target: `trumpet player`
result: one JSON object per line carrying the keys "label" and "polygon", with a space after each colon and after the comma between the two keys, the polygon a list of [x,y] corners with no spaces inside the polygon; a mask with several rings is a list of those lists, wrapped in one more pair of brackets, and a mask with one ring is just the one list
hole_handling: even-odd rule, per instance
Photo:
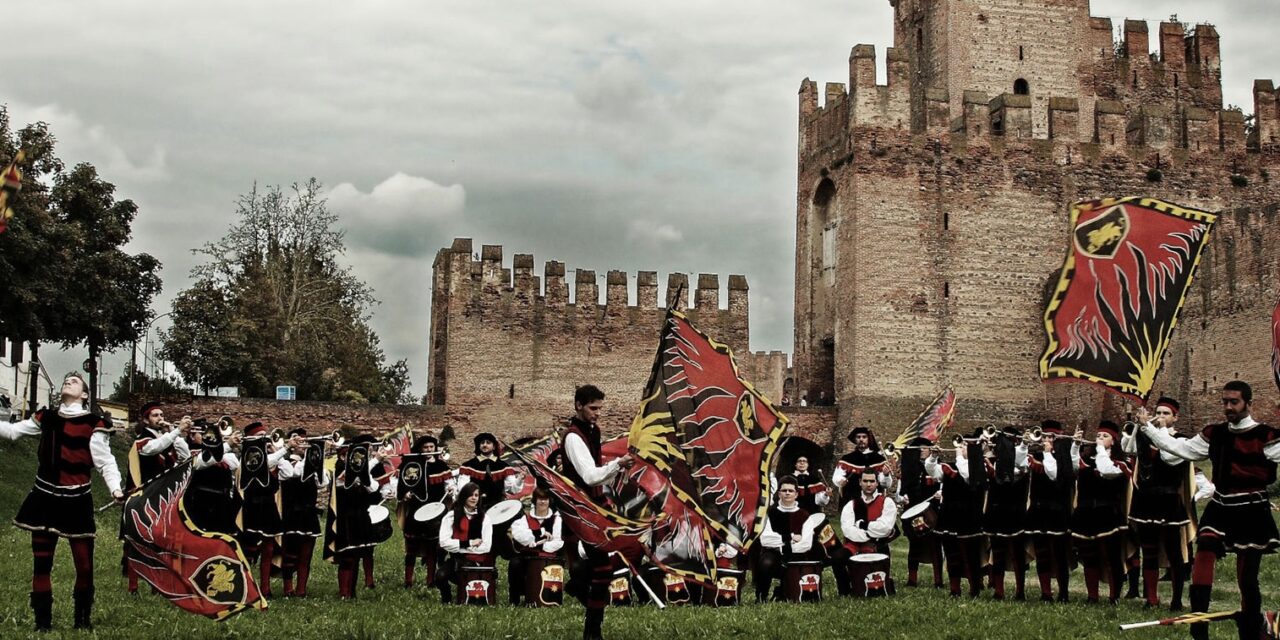
{"label": "trumpet player", "polygon": [[1031,537],[1042,601],[1052,601],[1054,597],[1052,583],[1055,577],[1058,590],[1057,601],[1068,602],[1071,567],[1071,547],[1070,520],[1074,489],[1075,463],[1079,456],[1077,439],[1063,435],[1063,425],[1056,420],[1046,419],[1041,424],[1040,447],[1031,453],[1028,461],[1030,476],[1030,495],[1025,530]]}
{"label": "trumpet player", "polygon": [[[1171,610],[1177,611],[1183,609],[1182,594],[1186,564],[1188,560],[1186,541],[1195,534],[1191,529],[1193,505],[1191,501],[1193,482],[1191,463],[1171,453],[1158,450],[1145,434],[1129,430],[1121,437],[1121,444],[1126,453],[1136,456],[1133,498],[1128,520],[1136,530],[1141,555],[1142,581],[1146,606],[1153,607],[1159,605],[1158,588],[1161,554],[1167,558],[1172,587]],[[1180,407],[1175,399],[1162,397],[1156,402],[1153,425],[1159,432],[1177,437],[1175,428]]]}
{"label": "trumpet player", "polygon": [[1103,575],[1107,578],[1109,602],[1113,604],[1119,601],[1121,581],[1126,572],[1123,553],[1124,535],[1127,530],[1126,509],[1129,494],[1131,470],[1120,447],[1118,425],[1110,421],[1102,421],[1098,428],[1095,443],[1080,447],[1080,458],[1077,464],[1076,508],[1072,516],[1071,531],[1083,569],[1088,602],[1095,603],[1099,601],[1099,585]]}
{"label": "trumpet player", "polygon": [[994,440],[987,443],[987,451],[995,454],[985,464],[989,487],[984,513],[983,527],[990,540],[992,555],[990,581],[995,599],[1002,600],[1005,595],[1005,572],[1010,567],[1014,570],[1016,600],[1025,600],[1026,548],[1025,527],[1029,495],[1028,466],[1028,449],[1020,431],[1012,427],[1007,427],[996,435]]}
{"label": "trumpet player", "polygon": [[961,595],[961,577],[968,581],[970,597],[976,597],[982,589],[981,554],[983,546],[982,516],[986,485],[985,466],[981,439],[982,429],[969,439],[956,438],[955,459],[953,464],[941,462],[932,453],[924,462],[925,471],[941,485],[942,501],[936,530],[942,538],[949,582],[949,594],[955,598]]}
{"label": "trumpet player", "polygon": [[35,483],[13,520],[15,526],[30,531],[33,557],[32,589],[29,597],[37,631],[51,631],[53,594],[50,576],[58,538],[66,538],[71,548],[76,577],[73,594],[75,628],[89,629],[94,595],[93,570],[93,541],[96,529],[91,491],[91,469],[96,468],[116,502],[124,500],[118,467],[109,447],[109,421],[87,409],[88,387],[82,375],[73,373],[66,376],[61,386],[61,405],[56,409],[42,408],[27,419],[14,423],[0,421],[0,438],[15,440],[23,436],[40,437]]}
{"label": "trumpet player", "polygon": [[207,423],[202,418],[193,424],[188,433],[190,449],[194,451],[192,477],[184,499],[185,511],[197,527],[203,531],[222,533],[231,536],[238,536],[238,528],[235,522],[240,500],[236,487],[235,475],[240,466],[238,457],[234,450],[239,445],[241,436],[228,425]]}
{"label": "trumpet player", "polygon": [[[277,467],[289,452],[282,439],[270,437],[266,426],[259,422],[255,422],[244,428],[245,442],[242,449],[242,463],[239,470],[239,486],[243,500],[240,517],[243,534],[241,539],[249,562],[260,561],[260,575],[259,588],[265,598],[272,598],[271,579],[272,563],[276,545],[275,538],[283,533],[283,524],[277,498],[280,487]],[[289,444],[300,447],[304,441],[295,435]]]}
{"label": "trumpet player", "polygon": [[416,565],[420,558],[426,572],[426,583],[440,588],[442,603],[448,604],[451,596],[446,586],[436,585],[436,570],[443,558],[438,539],[441,517],[436,517],[421,522],[413,516],[419,509],[430,503],[444,503],[456,490],[452,472],[439,449],[438,439],[428,433],[415,439],[411,454],[402,457],[397,476],[393,481],[397,498],[397,519],[404,538],[404,586],[409,589],[414,585]]}
{"label": "trumpet player", "polygon": [[[125,479],[125,494],[131,493],[191,456],[186,437],[191,425],[190,417],[184,417],[176,426],[166,422],[162,405],[157,402],[149,402],[140,409],[138,422],[135,427],[134,442],[128,453],[128,472]],[[122,569],[127,579],[127,593],[136,594],[138,590],[138,576],[130,567],[127,556],[130,547],[126,543],[122,557]]]}
{"label": "trumpet player", "polygon": [[[1228,553],[1236,554],[1237,581],[1241,595],[1241,612],[1236,617],[1239,638],[1258,638],[1260,633],[1261,597],[1259,574],[1262,555],[1274,553],[1280,545],[1280,533],[1271,514],[1266,488],[1276,481],[1280,452],[1280,429],[1256,421],[1251,415],[1252,388],[1244,381],[1234,380],[1223,385],[1221,400],[1225,422],[1208,425],[1194,438],[1178,439],[1160,431],[1145,408],[1139,409],[1137,416],[1141,431],[1158,448],[1189,461],[1212,460],[1214,493],[1200,520],[1191,577],[1190,602],[1192,612],[1206,612],[1210,603],[1216,560]],[[1208,638],[1207,624],[1191,624],[1192,638]]]}
{"label": "trumpet player", "polygon": [[288,455],[279,463],[278,472],[281,499],[282,539],[282,566],[283,592],[285,597],[306,597],[315,542],[322,534],[316,500],[330,480],[328,472],[323,467],[324,443],[318,439],[308,439],[306,429],[296,428],[288,433]]}

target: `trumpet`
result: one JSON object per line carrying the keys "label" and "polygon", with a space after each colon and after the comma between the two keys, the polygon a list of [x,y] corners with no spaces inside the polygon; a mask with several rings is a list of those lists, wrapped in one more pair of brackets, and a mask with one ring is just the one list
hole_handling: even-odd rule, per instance
{"label": "trumpet", "polygon": [[217,423],[220,434],[224,440],[231,436],[234,431],[234,422],[230,415],[225,415],[220,417]]}
{"label": "trumpet", "polygon": [[1136,435],[1140,427],[1139,423],[1132,421],[1126,421],[1121,428],[1121,432],[1123,436],[1132,438]]}
{"label": "trumpet", "polygon": [[[1045,435],[1040,427],[1036,426],[1027,431],[1023,436],[1024,440],[1029,443],[1040,442]],[[1051,434],[1054,439],[1070,439],[1079,442],[1088,442],[1084,437],[1078,437],[1074,435],[1056,434]]]}
{"label": "trumpet", "polygon": [[334,430],[331,434],[324,436],[310,436],[304,439],[309,442],[322,441],[327,443],[331,443],[335,446],[340,446],[346,441],[339,430]]}
{"label": "trumpet", "polygon": [[269,435],[271,445],[277,449],[282,447],[286,439],[286,435],[283,429],[277,428],[271,431]]}

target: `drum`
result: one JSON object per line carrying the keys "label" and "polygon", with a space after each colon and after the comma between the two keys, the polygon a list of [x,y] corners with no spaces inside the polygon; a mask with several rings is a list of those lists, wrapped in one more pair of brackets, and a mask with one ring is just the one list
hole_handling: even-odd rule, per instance
{"label": "drum", "polygon": [[938,517],[936,506],[931,500],[927,500],[905,510],[901,515],[901,519],[907,538],[914,538],[922,536],[934,530]]}
{"label": "drum", "polygon": [[539,607],[553,607],[560,606],[563,601],[563,589],[565,577],[565,569],[559,559],[539,558],[531,558],[526,561],[525,586],[525,595],[531,605]]}
{"label": "drum", "polygon": [[368,507],[368,514],[371,524],[371,539],[377,543],[383,542],[391,538],[392,534],[392,527],[390,519],[390,513],[388,509],[381,505],[372,505]]}
{"label": "drum", "polygon": [[630,606],[632,602],[631,572],[629,568],[624,567],[615,571],[609,584],[610,602],[610,606]]}
{"label": "drum", "polygon": [[691,600],[689,585],[683,577],[672,573],[662,572],[663,597],[667,604],[680,605],[689,604]]}
{"label": "drum", "polygon": [[823,564],[819,561],[791,561],[786,564],[784,572],[784,595],[787,600],[793,602],[815,602],[821,600],[822,576]]}
{"label": "drum", "polygon": [[709,589],[705,590],[704,602],[712,606],[721,607],[736,606],[739,602],[740,590],[746,572],[737,569],[719,568],[717,572],[715,589]]}
{"label": "drum", "polygon": [[458,604],[489,605],[496,603],[496,572],[493,566],[485,566],[465,565],[459,568],[459,583]]}
{"label": "drum", "polygon": [[504,500],[494,505],[487,510],[484,515],[484,522],[496,530],[503,525],[507,525],[517,518],[523,512],[523,504],[518,500]]}
{"label": "drum", "polygon": [[853,597],[875,597],[893,595],[895,590],[892,578],[890,574],[890,558],[887,554],[871,553],[852,555],[849,561],[849,578]]}
{"label": "drum", "polygon": [[447,509],[442,502],[431,502],[420,507],[413,513],[413,519],[418,522],[427,522],[439,518]]}

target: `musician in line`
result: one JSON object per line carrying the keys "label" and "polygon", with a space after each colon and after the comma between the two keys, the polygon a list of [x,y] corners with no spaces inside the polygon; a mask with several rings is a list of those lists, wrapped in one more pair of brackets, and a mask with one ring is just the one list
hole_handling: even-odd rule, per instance
{"label": "musician in line", "polygon": [[479,485],[469,483],[459,489],[454,507],[443,516],[438,533],[438,544],[449,556],[443,571],[437,573],[437,579],[447,580],[458,587],[456,602],[460,604],[466,600],[465,585],[461,578],[461,569],[464,564],[493,567],[495,556],[492,552],[493,534],[491,526],[485,522],[484,514],[485,510]]}
{"label": "musician in line", "polygon": [[474,457],[463,463],[459,468],[459,474],[466,477],[469,481],[478,485],[481,491],[482,501],[486,509],[506,499],[507,495],[517,493],[522,485],[522,472],[501,459],[498,441],[492,433],[484,432],[474,437]]}
{"label": "musician in line", "polygon": [[[265,598],[272,599],[271,577],[277,537],[284,531],[278,500],[280,485],[278,474],[279,463],[289,454],[288,446],[277,447],[272,441],[266,426],[257,421],[245,427],[244,433],[247,441],[242,448],[242,464],[239,471],[239,484],[243,500],[240,514],[242,534],[241,539],[247,560],[260,563],[259,590]],[[302,440],[295,437],[289,446],[302,446]]]}
{"label": "musician in line", "polygon": [[283,532],[282,541],[282,566],[283,592],[286,597],[306,597],[315,542],[322,534],[317,505],[318,497],[330,481],[329,474],[323,467],[324,444],[308,441],[306,429],[298,428],[289,432],[288,456],[278,464]]}
{"label": "musician in line", "polygon": [[1077,491],[1076,508],[1072,516],[1071,531],[1083,569],[1088,603],[1098,603],[1100,579],[1105,575],[1108,581],[1108,594],[1110,603],[1115,604],[1119,600],[1121,581],[1125,573],[1123,546],[1127,525],[1125,505],[1127,501],[1131,470],[1120,447],[1118,426],[1112,421],[1103,421],[1099,426],[1095,443],[1081,447],[1077,465]]}
{"label": "musician in line", "polygon": [[369,507],[377,502],[380,486],[373,473],[378,460],[371,450],[376,438],[362,433],[340,450],[336,463],[332,502],[334,523],[326,530],[326,546],[332,550],[332,560],[338,564],[338,589],[341,599],[350,600],[356,597],[356,574],[362,557],[371,563],[374,547],[381,541],[379,532],[370,518]]}
{"label": "musician in line", "polygon": [[[1139,432],[1124,434],[1121,440],[1122,449],[1135,457],[1134,488],[1128,519],[1137,534],[1141,555],[1143,589],[1147,607],[1159,605],[1158,587],[1161,555],[1167,559],[1172,593],[1170,608],[1175,611],[1183,610],[1182,597],[1185,569],[1189,560],[1187,540],[1194,536],[1192,495],[1193,475],[1191,463],[1175,455],[1155,448],[1148,437]],[[1180,405],[1175,399],[1161,397],[1155,405],[1154,426],[1158,431],[1177,437],[1176,426]]]}
{"label": "musician in line", "polygon": [[1042,602],[1054,600],[1053,583],[1055,577],[1058,590],[1057,600],[1066,603],[1069,599],[1069,588],[1072,563],[1070,528],[1071,508],[1074,490],[1074,460],[1078,459],[1078,442],[1073,438],[1063,437],[1063,425],[1054,419],[1041,422],[1041,446],[1029,456],[1030,495],[1025,530],[1031,538]]}
{"label": "musician in line", "polygon": [[[1259,582],[1260,563],[1263,555],[1274,553],[1280,545],[1280,536],[1273,518],[1266,490],[1277,478],[1277,468],[1280,461],[1280,429],[1257,421],[1251,416],[1252,388],[1244,381],[1234,380],[1224,385],[1221,398],[1225,422],[1208,425],[1196,437],[1180,440],[1162,432],[1149,422],[1150,415],[1144,407],[1137,413],[1141,431],[1156,447],[1190,461],[1212,460],[1214,494],[1204,511],[1199,524],[1190,590],[1190,605],[1193,612],[1207,611],[1210,603],[1216,560],[1230,552],[1237,555],[1237,580],[1241,596],[1241,612],[1236,618],[1239,637],[1252,639],[1260,636],[1262,598]],[[1207,624],[1191,624],[1191,635],[1199,640],[1208,637]]]}
{"label": "musician in line", "polygon": [[[185,439],[191,424],[190,418],[184,417],[176,426],[165,423],[163,410],[159,402],[148,402],[139,411],[139,418],[135,428],[133,445],[128,452],[128,472],[125,476],[125,493],[130,494],[192,455]],[[138,577],[128,563],[130,545],[126,543],[121,558],[123,571],[127,579],[127,593],[138,594]]]}
{"label": "musician in line", "polygon": [[833,554],[832,567],[838,590],[841,595],[851,595],[853,586],[849,583],[848,564],[850,557],[861,554],[890,554],[889,544],[897,535],[897,504],[881,492],[878,475],[873,471],[865,469],[859,479],[860,494],[845,504],[840,515],[840,527],[846,543]]}
{"label": "musician in line", "polygon": [[[940,483],[924,471],[921,453],[934,444],[928,438],[918,437],[909,442],[900,459],[900,472],[901,478],[898,488],[904,511],[930,500],[940,498]],[[933,576],[933,586],[940,589],[943,585],[942,571],[943,557],[941,541],[935,530],[926,526],[917,526],[904,520],[904,529],[909,540],[907,586],[914,587],[918,585],[919,564],[931,564]]]}
{"label": "musician in line", "polygon": [[532,505],[526,513],[511,524],[510,530],[517,554],[508,566],[508,587],[511,605],[519,606],[523,599],[526,604],[539,595],[524,593],[525,579],[529,560],[537,558],[548,560],[557,559],[564,545],[562,529],[562,518],[551,507],[551,494],[540,486],[532,493]]}
{"label": "musician in line", "polygon": [[[781,580],[786,563],[806,559],[813,546],[813,531],[803,526],[810,514],[799,506],[795,480],[788,475],[779,479],[778,494],[779,502],[767,510],[765,523],[759,538],[760,552],[754,572],[754,582],[757,602],[766,602],[769,598],[769,590],[774,580]],[[780,583],[774,599],[780,599],[782,587]]]}
{"label": "musician in line", "polygon": [[992,560],[990,580],[994,599],[1001,600],[1005,597],[1005,573],[1010,567],[1014,570],[1016,600],[1025,600],[1026,556],[1026,538],[1024,534],[1026,520],[1029,488],[1027,469],[1028,450],[1022,439],[1022,434],[1016,428],[1008,427],[996,436],[993,447],[987,449],[994,455],[985,461],[989,486],[984,513],[983,528],[990,541]]}
{"label": "musician in line", "polygon": [[[832,477],[832,484],[841,491],[841,507],[857,494],[856,482],[864,470],[871,470],[877,473],[881,487],[889,487],[891,482],[886,459],[880,450],[873,433],[865,426],[855,427],[847,436],[854,446],[854,450],[843,456],[837,464]],[[844,490],[850,479],[854,479],[855,485],[851,490]]]}
{"label": "musician in line", "polygon": [[961,577],[968,581],[970,597],[976,597],[981,591],[983,582],[981,573],[983,544],[982,515],[986,489],[985,463],[982,443],[978,440],[983,430],[979,429],[965,447],[957,447],[954,464],[941,462],[931,453],[924,463],[925,471],[941,484],[942,495],[937,528],[938,534],[942,538],[949,582],[949,594],[954,597],[961,596]]}
{"label": "musician in line", "polygon": [[240,434],[230,433],[225,441],[220,433],[220,425],[206,423],[198,419],[189,431],[189,447],[194,453],[192,477],[183,500],[184,511],[199,530],[220,533],[234,537],[238,536],[239,530],[236,524],[236,515],[239,511],[240,500],[236,487],[235,475],[239,467],[239,458],[233,450],[240,443]]}
{"label": "musician in line", "polygon": [[[391,482],[397,501],[397,519],[404,537],[404,587],[412,588],[415,578],[415,566],[420,559],[426,570],[426,584],[436,585],[435,574],[442,554],[438,541],[441,518],[437,517],[424,521],[417,520],[413,515],[428,504],[443,505],[456,489],[453,473],[438,448],[439,442],[435,436],[428,434],[415,438],[412,454],[403,456],[396,476]],[[449,603],[450,597],[447,588],[441,587],[442,603]]]}
{"label": "musician in line", "polygon": [[119,471],[109,445],[110,421],[87,410],[88,388],[81,374],[73,373],[65,377],[61,389],[60,406],[55,410],[43,407],[27,419],[14,423],[0,421],[0,438],[15,440],[23,436],[40,436],[35,484],[13,519],[14,526],[31,531],[33,562],[32,590],[30,596],[37,631],[51,631],[53,594],[50,578],[58,537],[66,538],[71,548],[76,575],[73,593],[75,628],[91,629],[91,612],[94,599],[93,564],[93,543],[96,532],[90,470],[96,468],[116,502],[124,500]]}

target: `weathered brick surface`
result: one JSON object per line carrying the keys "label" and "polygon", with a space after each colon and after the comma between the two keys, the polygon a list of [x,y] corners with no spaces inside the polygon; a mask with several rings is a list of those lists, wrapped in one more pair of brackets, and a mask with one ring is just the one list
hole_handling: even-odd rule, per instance
{"label": "weathered brick surface", "polygon": [[[1188,400],[1191,423],[1219,418],[1215,396],[1222,383],[1237,376],[1255,385],[1261,413],[1269,417],[1277,395],[1269,374],[1270,310],[1276,299],[1280,234],[1274,221],[1278,200],[1271,176],[1280,176],[1280,114],[1272,82],[1255,82],[1255,111],[1263,115],[1247,140],[1240,112],[1222,110],[1217,30],[1165,22],[1149,34],[1146,22],[1126,21],[1123,41],[1112,43],[1110,20],[1091,17],[1085,0],[978,0],[960,3],[898,0],[887,85],[875,86],[875,48],[865,44],[853,48],[848,92],[830,90],[820,106],[816,81],[800,85],[797,205],[794,377],[798,394],[834,388],[843,424],[869,423],[896,434],[944,385],[952,384],[959,397],[958,417],[965,428],[990,422],[1030,422],[1053,416],[1075,425],[1127,412],[1125,404],[1086,384],[1041,384],[1036,364],[1046,342],[1042,316],[1046,296],[1067,248],[1069,204],[1079,199],[1140,194],[1223,213],[1155,391]],[[1028,80],[1030,96],[1010,96],[1018,78]],[[1149,41],[1160,42],[1160,54],[1147,55]]]}

